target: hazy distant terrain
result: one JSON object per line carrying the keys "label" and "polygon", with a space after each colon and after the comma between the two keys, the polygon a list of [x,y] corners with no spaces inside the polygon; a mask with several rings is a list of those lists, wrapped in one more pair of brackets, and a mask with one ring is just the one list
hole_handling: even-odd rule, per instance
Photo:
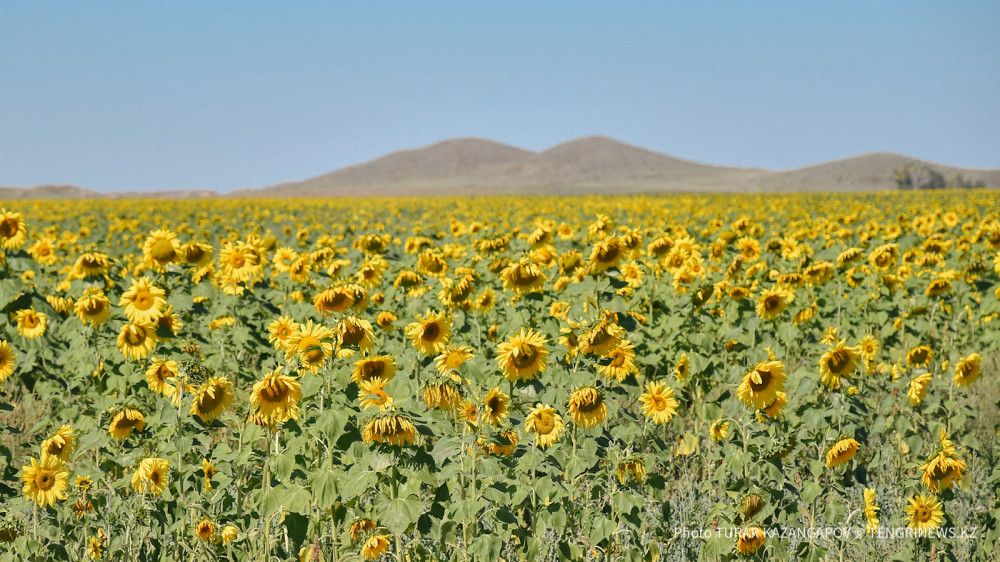
{"label": "hazy distant terrain", "polygon": [[929,163],[902,155],[880,152],[784,171],[707,165],[655,152],[603,137],[595,136],[572,140],[538,153],[485,139],[467,138],[448,140],[420,148],[391,153],[371,161],[337,170],[313,178],[260,188],[240,189],[223,195],[209,190],[114,193],[102,193],[70,186],[42,186],[35,188],[0,188],[0,198],[170,197],[291,197],[605,193],[670,192],[870,191],[895,189],[894,169],[919,163],[949,178],[960,175],[972,180],[981,180],[989,187],[1000,187],[1000,169],[982,170],[961,168]]}

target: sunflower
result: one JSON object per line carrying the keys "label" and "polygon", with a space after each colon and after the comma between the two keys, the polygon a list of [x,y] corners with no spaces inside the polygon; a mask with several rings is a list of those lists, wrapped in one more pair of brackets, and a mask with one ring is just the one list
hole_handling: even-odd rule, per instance
{"label": "sunflower", "polygon": [[145,324],[129,323],[123,326],[117,339],[117,346],[121,353],[128,359],[136,360],[145,358],[155,347],[156,343],[156,338],[155,334],[150,326]]}
{"label": "sunflower", "polygon": [[586,354],[601,356],[605,356],[618,346],[621,342],[625,330],[611,319],[614,317],[609,315],[604,317],[601,322],[597,323],[585,332],[579,338],[579,343],[580,351]]}
{"label": "sunflower", "polygon": [[873,361],[875,360],[879,350],[879,343],[875,336],[868,334],[861,339],[857,347],[858,351],[863,358],[868,361]]}
{"label": "sunflower", "polygon": [[360,381],[359,386],[360,390],[358,396],[361,408],[366,409],[376,407],[381,411],[393,410],[393,398],[385,389],[388,381],[379,376]]}
{"label": "sunflower", "polygon": [[678,404],[673,389],[669,387],[663,382],[655,382],[646,385],[646,392],[639,397],[642,404],[642,411],[646,417],[650,419],[656,424],[662,424],[667,422],[676,415]]}
{"label": "sunflower", "polygon": [[225,375],[220,377],[211,377],[195,390],[190,412],[193,415],[197,415],[203,422],[207,424],[218,418],[232,402],[234,398],[234,394],[231,383]]}
{"label": "sunflower", "polygon": [[681,383],[687,381],[690,376],[690,362],[686,353],[683,353],[674,368],[674,372],[676,380]]}
{"label": "sunflower", "polygon": [[216,475],[217,471],[210,458],[204,458],[202,461],[201,469],[203,473],[205,491],[212,491],[212,478]]}
{"label": "sunflower", "polygon": [[[981,357],[977,352],[972,354],[958,362],[955,367],[954,383],[960,387],[968,386],[975,382],[979,377],[981,373]],[[2,368],[0,368],[0,380],[2,380]]]}
{"label": "sunflower", "polygon": [[364,354],[370,351],[374,345],[374,330],[371,324],[367,320],[354,316],[345,316],[337,325],[334,331],[337,339],[337,358],[347,358],[353,356],[356,352],[354,348],[359,352]]}
{"label": "sunflower", "polygon": [[267,327],[268,333],[268,340],[278,351],[287,351],[289,340],[300,328],[298,323],[288,316],[282,316],[269,323]]}
{"label": "sunflower", "polygon": [[849,461],[855,456],[859,449],[860,443],[852,438],[844,438],[839,440],[831,446],[826,455],[826,465],[829,467],[834,467],[845,463]]}
{"label": "sunflower", "polygon": [[602,361],[598,363],[597,368],[598,372],[607,378],[622,382],[631,374],[638,374],[639,370],[635,362],[635,355],[634,344],[626,340],[621,340],[619,344],[609,352]]}
{"label": "sunflower", "polygon": [[920,494],[910,498],[906,508],[908,524],[908,528],[915,529],[919,532],[925,533],[938,528],[944,522],[944,515],[941,502],[935,496],[931,495],[927,496]]}
{"label": "sunflower", "polygon": [[509,415],[510,409],[510,398],[507,394],[502,392],[497,386],[488,392],[483,400],[483,417],[486,423],[499,427]]}
{"label": "sunflower", "polygon": [[459,366],[475,356],[471,347],[466,345],[462,346],[458,346],[450,345],[448,349],[436,357],[435,362],[435,366],[439,373],[445,374],[452,370],[457,370]]}
{"label": "sunflower", "polygon": [[57,501],[66,499],[65,491],[68,485],[69,473],[63,460],[57,456],[43,454],[40,459],[30,458],[30,465],[22,466],[21,480],[24,484],[22,490],[23,495],[43,508],[49,505],[54,505]]}
{"label": "sunflower", "polygon": [[709,429],[710,436],[713,441],[722,441],[728,436],[730,428],[730,422],[723,418],[719,418],[713,422]]}
{"label": "sunflower", "polygon": [[516,294],[521,294],[541,291],[547,278],[544,274],[539,266],[531,262],[527,259],[522,259],[520,262],[514,263],[504,268],[500,274],[503,284],[504,289],[513,291]]}
{"label": "sunflower", "polygon": [[787,393],[780,391],[776,393],[776,399],[768,406],[757,411],[756,416],[759,421],[764,422],[777,419],[781,412],[787,404]]}
{"label": "sunflower", "polygon": [[361,555],[369,560],[373,560],[382,556],[389,550],[389,540],[390,535],[386,534],[377,534],[371,536],[366,540],[361,549]]}
{"label": "sunflower", "polygon": [[757,302],[756,311],[758,316],[766,321],[774,320],[781,314],[794,299],[794,292],[789,288],[778,285],[766,290],[761,295]]}
{"label": "sunflower", "polygon": [[166,306],[165,291],[154,285],[147,278],[141,278],[133,281],[131,286],[122,296],[118,305],[125,308],[125,313],[131,323],[138,323],[153,324],[161,317]]}
{"label": "sunflower", "polygon": [[832,389],[839,389],[843,378],[849,378],[857,368],[859,356],[857,347],[846,347],[846,340],[841,340],[821,357],[819,364],[823,384]]}
{"label": "sunflower", "polygon": [[636,455],[630,455],[619,461],[617,465],[617,477],[622,486],[626,486],[633,482],[640,483],[645,481],[647,477],[644,459]]}
{"label": "sunflower", "polygon": [[741,554],[748,556],[755,553],[763,547],[766,539],[766,535],[762,528],[754,526],[746,528],[741,531],[737,540],[737,548]]}
{"label": "sunflower", "polygon": [[44,441],[41,446],[42,456],[48,455],[55,456],[64,461],[69,461],[69,454],[73,448],[75,441],[73,428],[69,425],[63,425],[58,429],[56,433]]}
{"label": "sunflower", "polygon": [[5,209],[0,209],[0,249],[5,250],[16,250],[22,247],[27,239],[27,229],[21,213],[10,212]]}
{"label": "sunflower", "polygon": [[165,459],[153,457],[147,457],[141,461],[131,480],[132,486],[135,491],[144,494],[148,493],[155,496],[161,495],[166,488],[168,483],[168,475],[171,462]]}
{"label": "sunflower", "polygon": [[53,240],[46,238],[41,238],[34,243],[28,250],[29,255],[38,263],[43,266],[51,266],[58,262],[59,258],[56,254],[53,245]]}
{"label": "sunflower", "polygon": [[19,334],[29,339],[34,339],[40,337],[45,334],[47,323],[47,316],[43,313],[35,311],[33,307],[26,309],[20,310],[15,313],[15,318],[17,322],[17,330]]}
{"label": "sunflower", "polygon": [[864,509],[866,520],[866,528],[868,533],[872,533],[878,530],[880,523],[878,517],[878,512],[880,508],[875,501],[877,500],[875,490],[870,488],[865,488],[863,493],[864,499]]}
{"label": "sunflower", "polygon": [[198,242],[190,242],[183,245],[180,249],[180,257],[183,262],[196,267],[203,267],[209,264],[212,260],[214,249],[211,245]]}
{"label": "sunflower", "polygon": [[355,303],[353,291],[346,287],[335,287],[321,292],[314,297],[313,302],[316,309],[324,315],[328,315],[334,313],[343,313]]}
{"label": "sunflower", "polygon": [[778,397],[778,393],[783,390],[786,377],[783,364],[779,361],[768,361],[760,363],[743,377],[737,391],[738,398],[747,406],[761,409],[772,405]]}
{"label": "sunflower", "polygon": [[295,377],[281,374],[281,368],[279,367],[254,385],[251,392],[250,402],[256,413],[269,420],[271,424],[283,423],[289,420],[298,418],[299,403],[302,398],[301,382]]}
{"label": "sunflower", "polygon": [[611,236],[597,242],[591,251],[590,260],[591,270],[596,273],[603,272],[610,268],[617,266],[623,256],[623,248],[619,241],[616,237]]}
{"label": "sunflower", "polygon": [[521,328],[519,332],[508,337],[507,341],[499,344],[497,348],[497,358],[500,368],[507,379],[513,382],[530,380],[546,370],[549,351],[546,345],[546,337],[532,329]]}
{"label": "sunflower", "polygon": [[167,265],[178,260],[181,250],[180,244],[175,233],[165,229],[153,230],[143,245],[143,254],[145,261],[152,263],[155,269],[163,271]]}
{"label": "sunflower", "polygon": [[177,387],[166,380],[171,379],[176,380],[180,372],[179,365],[176,361],[154,358],[149,368],[147,369],[145,374],[148,386],[152,391],[167,397],[173,396],[177,391]]}
{"label": "sunflower", "polygon": [[394,377],[396,370],[395,360],[389,355],[379,355],[362,359],[354,363],[355,369],[352,371],[351,380],[360,386],[363,382],[378,378],[383,379],[386,383]]}
{"label": "sunflower", "polygon": [[926,394],[928,384],[933,378],[931,373],[926,372],[917,376],[912,379],[907,395],[910,402],[911,406],[916,406],[920,404]]}
{"label": "sunflower", "polygon": [[219,266],[225,276],[237,282],[245,282],[259,274],[260,270],[259,262],[260,256],[255,250],[244,242],[238,241],[234,243],[227,240],[223,244],[219,257]]}
{"label": "sunflower", "polygon": [[108,256],[104,254],[95,252],[87,252],[78,257],[71,271],[70,277],[80,279],[100,277],[107,274],[110,270],[111,264]]}
{"label": "sunflower", "polygon": [[398,319],[397,315],[389,311],[383,311],[378,313],[376,320],[377,325],[383,330],[387,332],[392,332],[395,328],[394,324]]}
{"label": "sunflower", "polygon": [[0,340],[0,383],[6,381],[13,373],[17,363],[17,358],[14,348],[5,340]]}
{"label": "sunflower", "polygon": [[214,541],[216,532],[216,524],[208,519],[202,519],[197,525],[195,529],[195,535],[201,540],[205,542]]}
{"label": "sunflower", "polygon": [[132,408],[123,408],[114,415],[109,426],[109,432],[114,439],[122,440],[127,438],[131,435],[133,431],[143,431],[145,427],[145,422],[143,414],[137,410]]}
{"label": "sunflower", "polygon": [[925,289],[925,295],[933,297],[952,291],[952,285],[950,280],[945,278],[938,278],[931,281]]}
{"label": "sunflower", "polygon": [[424,315],[416,314],[417,321],[406,326],[405,330],[406,336],[413,340],[413,346],[424,354],[430,356],[438,355],[444,351],[451,335],[452,325],[452,319],[444,312],[439,313],[428,310]]}
{"label": "sunflower", "polygon": [[548,405],[537,404],[529,413],[525,420],[525,430],[534,432],[534,436],[535,444],[543,448],[547,448],[555,443],[564,430],[565,426],[560,415],[556,411],[556,410]]}
{"label": "sunflower", "polygon": [[396,445],[412,445],[416,438],[416,428],[407,416],[397,411],[378,412],[365,423],[362,433],[362,438],[365,443],[376,443]]}
{"label": "sunflower", "polygon": [[907,362],[910,367],[921,368],[929,365],[933,357],[933,352],[930,347],[922,345],[912,348],[907,354],[906,358]]}
{"label": "sunflower", "polygon": [[327,358],[333,354],[333,345],[325,340],[334,339],[335,333],[321,324],[314,324],[312,320],[308,320],[306,324],[301,326],[288,340],[286,350],[286,361],[296,357],[302,370],[315,374],[325,363]]}
{"label": "sunflower", "polygon": [[569,399],[568,410],[575,424],[588,428],[591,428],[603,422],[607,414],[607,408],[600,390],[593,386],[586,386],[574,392]]}
{"label": "sunflower", "polygon": [[100,288],[92,287],[88,287],[74,305],[74,311],[81,322],[95,326],[101,324],[109,318],[111,311],[111,302]]}

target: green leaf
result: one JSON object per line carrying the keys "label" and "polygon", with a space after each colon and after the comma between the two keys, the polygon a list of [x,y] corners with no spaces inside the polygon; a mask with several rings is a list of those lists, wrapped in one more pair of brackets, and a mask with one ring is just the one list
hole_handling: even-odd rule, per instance
{"label": "green leaf", "polygon": [[409,496],[405,498],[399,498],[389,501],[384,508],[382,520],[386,526],[393,534],[400,535],[407,531],[409,526],[416,522],[423,510],[423,505],[416,496]]}

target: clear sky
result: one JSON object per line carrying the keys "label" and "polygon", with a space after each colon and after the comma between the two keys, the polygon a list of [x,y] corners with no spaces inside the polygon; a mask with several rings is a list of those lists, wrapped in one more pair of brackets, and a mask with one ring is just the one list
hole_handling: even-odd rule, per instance
{"label": "clear sky", "polygon": [[104,191],[203,188],[226,190],[303,179],[394,151],[461,136],[484,137],[538,151],[575,137],[599,134],[669,154],[706,163],[787,169],[882,149],[958,166],[1000,168],[1000,1],[762,1],[754,0],[554,2],[523,1],[191,2],[61,2],[0,0],[0,186],[68,183]]}

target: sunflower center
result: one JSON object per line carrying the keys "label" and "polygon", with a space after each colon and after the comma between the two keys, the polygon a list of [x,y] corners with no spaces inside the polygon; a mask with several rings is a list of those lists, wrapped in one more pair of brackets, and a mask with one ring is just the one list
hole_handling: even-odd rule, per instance
{"label": "sunflower center", "polygon": [[208,392],[202,392],[200,398],[198,411],[204,414],[212,412],[221,404],[224,398],[224,389],[217,387],[212,387],[213,392],[210,396]]}
{"label": "sunflower center", "polygon": [[150,253],[154,260],[161,262],[165,262],[173,260],[176,254],[173,245],[169,240],[163,239],[159,239],[152,245]]}
{"label": "sunflower center", "polygon": [[915,513],[915,517],[918,521],[925,522],[930,521],[930,510],[923,506],[917,508]]}
{"label": "sunflower center", "polygon": [[610,262],[616,259],[620,252],[619,248],[615,245],[609,244],[602,248],[598,251],[597,256],[598,261],[605,263]]}
{"label": "sunflower center", "polygon": [[323,360],[324,354],[320,340],[313,336],[306,336],[301,339],[299,343],[299,349],[308,362],[313,363]]}
{"label": "sunflower center", "polygon": [[0,236],[7,238],[11,238],[15,236],[19,229],[19,223],[17,219],[13,218],[7,218],[0,222]]}
{"label": "sunflower center", "polygon": [[246,261],[245,257],[240,253],[235,253],[230,256],[229,261],[230,265],[235,268],[239,268],[244,266]]}
{"label": "sunflower center", "polygon": [[260,394],[263,401],[273,403],[283,403],[288,395],[288,388],[282,384],[272,384],[263,388]]}
{"label": "sunflower center", "polygon": [[529,367],[535,362],[538,354],[537,349],[533,346],[525,344],[521,344],[517,349],[518,353],[514,354],[512,358],[512,362],[516,368],[521,369]]}
{"label": "sunflower center", "polygon": [[186,250],[186,259],[191,262],[198,262],[204,257],[205,253],[200,246],[195,245],[190,247]]}
{"label": "sunflower center", "polygon": [[133,301],[133,305],[137,308],[141,310],[147,310],[151,307],[154,300],[151,294],[147,292],[139,292],[136,296]]}
{"label": "sunflower center", "polygon": [[652,395],[651,398],[651,403],[654,410],[659,411],[664,411],[666,408],[666,402],[665,398],[659,395]]}
{"label": "sunflower center", "polygon": [[782,303],[782,297],[775,295],[765,297],[764,306],[767,311],[773,311],[778,309]]}
{"label": "sunflower center", "polygon": [[40,490],[47,491],[53,487],[55,483],[55,479],[53,474],[48,471],[41,471],[36,477],[36,485]]}
{"label": "sunflower center", "polygon": [[422,339],[426,341],[435,341],[440,333],[440,327],[435,323],[431,323],[424,326],[423,330]]}
{"label": "sunflower center", "polygon": [[760,393],[767,389],[770,385],[772,375],[770,371],[758,369],[755,371],[759,378],[760,382],[756,382],[753,377],[750,378],[749,385],[754,393]]}
{"label": "sunflower center", "polygon": [[137,346],[143,344],[146,340],[145,331],[137,327],[133,327],[127,331],[125,340],[129,345],[133,346]]}
{"label": "sunflower center", "polygon": [[593,397],[589,396],[579,402],[577,406],[577,410],[582,413],[589,413],[598,410],[603,404],[602,400],[598,397]]}
{"label": "sunflower center", "polygon": [[152,471],[149,477],[150,480],[153,484],[158,486],[160,483],[160,478],[161,480],[160,473],[157,471]]}
{"label": "sunflower center", "polygon": [[833,352],[828,362],[828,367],[832,373],[839,375],[846,371],[850,364],[850,354],[844,350],[838,350]]}
{"label": "sunflower center", "polygon": [[91,299],[86,302],[82,308],[85,315],[92,316],[96,316],[100,314],[104,309],[104,303],[97,299]]}
{"label": "sunflower center", "polygon": [[38,317],[34,315],[28,315],[24,316],[24,323],[25,327],[30,329],[36,327],[39,323]]}
{"label": "sunflower center", "polygon": [[537,416],[534,424],[536,432],[540,434],[549,434],[555,429],[555,420],[552,414],[546,412],[540,414]]}
{"label": "sunflower center", "polygon": [[356,345],[364,339],[365,332],[356,326],[352,325],[345,329],[342,338],[342,344],[351,346]]}

